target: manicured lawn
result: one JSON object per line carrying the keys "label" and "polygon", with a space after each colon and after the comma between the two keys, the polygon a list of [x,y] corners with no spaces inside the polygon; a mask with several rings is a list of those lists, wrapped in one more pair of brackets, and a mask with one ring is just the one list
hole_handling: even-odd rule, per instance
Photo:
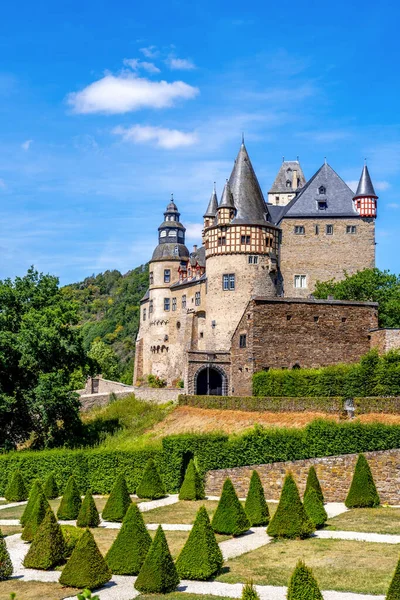
{"label": "manicured lawn", "polygon": [[326,528],[332,530],[353,531],[386,534],[400,534],[400,509],[394,508],[379,507],[375,508],[353,509],[334,518],[328,520]]}
{"label": "manicured lawn", "polygon": [[[205,506],[211,520],[219,501],[199,500],[201,501],[182,501],[175,504],[151,510],[142,514],[146,523],[169,523],[173,524],[177,523],[184,524],[193,524],[198,510],[201,506]],[[273,503],[268,505],[271,515],[276,511],[277,504]]]}
{"label": "manicured lawn", "polygon": [[[160,600],[161,597],[164,600],[216,600],[216,596],[207,595],[193,594],[182,592],[174,592],[172,593],[163,595],[141,594],[137,598],[141,600]],[[221,596],[217,596],[219,600],[233,600],[230,598]]]}
{"label": "manicured lawn", "polygon": [[399,546],[350,541],[309,539],[302,541],[283,540],[271,543],[259,549],[228,561],[222,574],[218,576],[217,580],[231,583],[244,582],[252,579],[255,584],[282,586],[286,586],[298,560],[303,559],[308,566],[312,568],[322,590],[352,591],[357,593],[386,594],[399,557]]}
{"label": "manicured lawn", "polygon": [[5,536],[11,535],[22,532],[22,527],[20,526],[2,526],[1,525],[0,530],[4,537]]}
{"label": "manicured lawn", "polygon": [[16,593],[16,600],[61,600],[67,597],[76,595],[80,590],[73,588],[66,588],[57,583],[51,583],[29,582],[21,581],[17,579],[15,579],[0,582],[0,600],[9,600],[11,592]]}

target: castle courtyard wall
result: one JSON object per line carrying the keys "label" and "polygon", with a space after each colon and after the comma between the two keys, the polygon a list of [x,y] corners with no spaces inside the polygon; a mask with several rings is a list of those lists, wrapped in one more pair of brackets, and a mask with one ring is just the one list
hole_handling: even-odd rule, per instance
{"label": "castle courtyard wall", "polygon": [[383,354],[391,350],[396,350],[400,349],[400,329],[394,328],[383,328],[379,329],[376,329],[370,332],[371,340],[371,348],[377,348],[379,354]]}

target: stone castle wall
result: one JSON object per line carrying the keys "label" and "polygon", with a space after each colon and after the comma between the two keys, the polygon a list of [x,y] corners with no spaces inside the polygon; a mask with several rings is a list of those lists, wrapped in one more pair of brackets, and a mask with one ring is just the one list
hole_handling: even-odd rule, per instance
{"label": "stone castle wall", "polygon": [[[281,492],[285,475],[288,470],[292,472],[298,484],[300,493],[304,493],[307,475],[310,466],[314,465],[325,496],[325,500],[329,502],[344,502],[350,486],[357,458],[356,454],[319,458],[289,462],[275,463],[209,471],[206,475],[206,495],[220,495],[226,477],[230,477],[239,497],[246,497],[252,471],[257,470],[261,478],[267,499],[278,500]],[[382,504],[400,505],[400,449],[386,451],[370,452],[365,454],[371,468]]]}
{"label": "stone castle wall", "polygon": [[391,350],[395,350],[400,348],[400,329],[386,329],[376,329],[370,332],[371,340],[371,348],[377,348],[379,354],[383,354]]}

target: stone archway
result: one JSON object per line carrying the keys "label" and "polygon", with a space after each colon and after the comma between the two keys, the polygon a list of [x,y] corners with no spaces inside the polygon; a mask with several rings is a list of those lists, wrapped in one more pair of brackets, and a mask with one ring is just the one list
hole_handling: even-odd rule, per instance
{"label": "stone archway", "polygon": [[225,372],[219,367],[215,365],[211,366],[206,366],[200,367],[195,376],[195,395],[227,395],[228,382]]}

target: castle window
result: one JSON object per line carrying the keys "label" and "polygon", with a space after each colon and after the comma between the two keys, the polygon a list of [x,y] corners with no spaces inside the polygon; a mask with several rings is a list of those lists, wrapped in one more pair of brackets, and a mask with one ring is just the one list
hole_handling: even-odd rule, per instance
{"label": "castle window", "polygon": [[168,235],[170,237],[176,237],[177,233],[176,230],[169,230]]}
{"label": "castle window", "polygon": [[258,264],[258,256],[256,255],[249,255],[248,258],[248,264]]}
{"label": "castle window", "polygon": [[168,231],[164,230],[162,231],[161,231],[160,235],[161,239],[162,237],[166,237],[167,236],[167,232]]}
{"label": "castle window", "polygon": [[204,337],[204,333],[202,332],[199,333],[200,338],[203,338]]}
{"label": "castle window", "polygon": [[149,314],[152,314],[153,312],[153,300],[150,300],[149,305]]}
{"label": "castle window", "polygon": [[242,235],[241,238],[241,244],[245,244],[246,245],[250,244],[250,235]]}
{"label": "castle window", "polygon": [[290,180],[287,180],[286,183],[286,188],[291,188],[292,186],[292,184]]}
{"label": "castle window", "polygon": [[297,288],[307,288],[306,275],[295,275],[294,278],[294,287]]}
{"label": "castle window", "polygon": [[329,224],[330,225],[326,225],[326,234],[329,235],[333,235],[333,225]]}
{"label": "castle window", "polygon": [[327,204],[326,200],[317,200],[317,204],[318,210],[326,210],[327,208]]}
{"label": "castle window", "polygon": [[183,295],[182,298],[182,308],[184,309],[186,308],[187,298],[186,300],[186,295]]}
{"label": "castle window", "polygon": [[318,235],[319,233],[319,225],[315,225],[315,235]]}
{"label": "castle window", "polygon": [[294,227],[294,233],[297,235],[304,235],[305,233],[305,227],[299,225]]}
{"label": "castle window", "polygon": [[276,205],[279,205],[279,196],[277,196],[276,195],[275,200]]}
{"label": "castle window", "polygon": [[171,272],[170,269],[165,269],[164,272],[164,283],[170,283],[170,276]]}
{"label": "castle window", "polygon": [[346,228],[346,233],[349,234],[356,234],[356,226],[354,225],[347,225]]}
{"label": "castle window", "polygon": [[184,236],[184,232],[180,230],[178,232],[178,236],[179,238],[183,238]]}
{"label": "castle window", "polygon": [[240,334],[239,341],[239,347],[242,348],[246,348],[247,342],[247,338],[246,334]]}
{"label": "castle window", "polygon": [[319,320],[319,316],[314,316],[314,322],[318,322]]}
{"label": "castle window", "polygon": [[318,190],[319,194],[322,195],[326,194],[326,188],[324,186],[320,186]]}
{"label": "castle window", "polygon": [[225,246],[226,244],[226,237],[224,236],[220,237],[218,237],[218,246]]}
{"label": "castle window", "polygon": [[154,277],[153,272],[150,272],[149,275],[149,283],[151,286],[154,282]]}
{"label": "castle window", "polygon": [[346,317],[342,317],[341,321],[342,319],[342,323],[344,323],[348,320],[347,319]]}
{"label": "castle window", "polygon": [[195,305],[198,306],[200,305],[201,301],[201,296],[199,291],[195,293]]}
{"label": "castle window", "polygon": [[222,280],[222,286],[224,291],[234,291],[235,287],[235,274],[224,274]]}
{"label": "castle window", "polygon": [[146,308],[144,308],[143,311],[143,321],[146,321]]}
{"label": "castle window", "polygon": [[168,298],[164,298],[164,311],[169,311],[170,309],[170,299]]}
{"label": "castle window", "polygon": [[177,301],[176,297],[173,297],[172,300],[172,311],[176,311],[177,305]]}

